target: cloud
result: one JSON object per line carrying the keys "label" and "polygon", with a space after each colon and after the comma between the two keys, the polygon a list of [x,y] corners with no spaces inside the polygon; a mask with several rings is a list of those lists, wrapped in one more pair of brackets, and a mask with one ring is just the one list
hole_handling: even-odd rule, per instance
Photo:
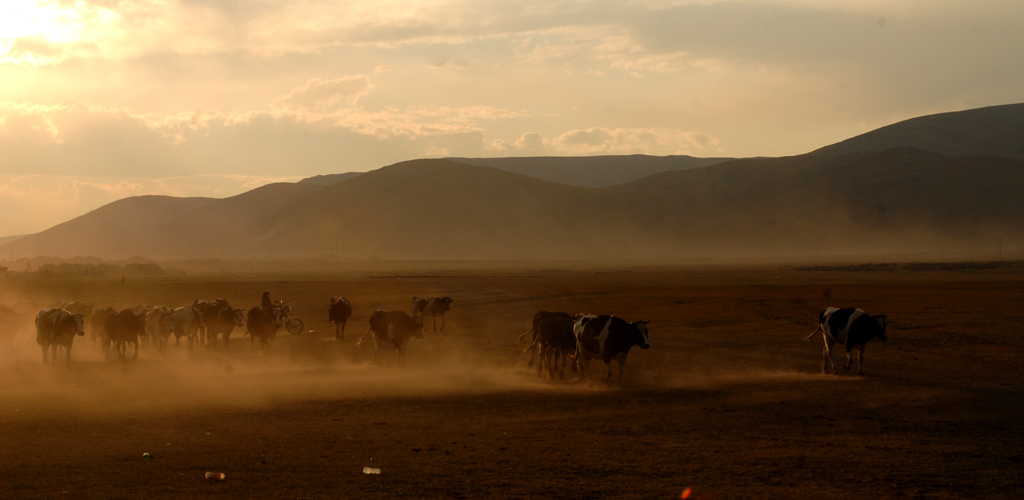
{"label": "cloud", "polygon": [[362,79],[315,80],[276,101],[278,108],[287,107],[288,111],[195,112],[163,114],[134,114],[122,108],[70,103],[53,106],[0,102],[0,174],[17,175],[37,174],[99,176],[141,176],[158,177],[191,176],[209,172],[225,175],[300,175],[352,170],[361,171],[412,158],[434,155],[443,150],[480,155],[484,146],[484,131],[479,122],[514,119],[528,114],[488,106],[387,108],[375,111],[357,108],[337,108],[338,100],[358,94],[369,84]]}
{"label": "cloud", "polygon": [[634,154],[710,156],[723,154],[724,150],[719,139],[705,133],[659,128],[617,128],[592,127],[588,128],[572,130],[552,138],[546,138],[535,132],[525,133],[512,144],[496,139],[487,150],[499,154],[528,155],[623,155]]}
{"label": "cloud", "polygon": [[359,98],[370,92],[372,85],[369,78],[364,75],[347,75],[339,78],[325,80],[318,78],[310,79],[305,85],[296,88],[272,102],[271,108],[296,112],[304,112],[327,113],[346,107],[355,106]]}

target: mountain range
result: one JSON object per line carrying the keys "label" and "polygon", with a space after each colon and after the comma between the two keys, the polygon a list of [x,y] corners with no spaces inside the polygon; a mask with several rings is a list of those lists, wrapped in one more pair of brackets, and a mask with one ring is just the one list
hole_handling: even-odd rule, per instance
{"label": "mountain range", "polygon": [[411,160],[364,173],[330,174],[292,183],[271,184],[225,199],[142,196],[120,200],[37,234],[26,236],[0,245],[0,255],[43,255],[62,257],[87,255],[116,260],[138,255],[156,259],[219,258],[469,259],[632,259],[746,258],[812,254],[823,249],[829,253],[970,252],[995,247],[998,238],[1020,242],[1024,225],[1024,105],[1010,105],[921,117],[891,125],[801,156],[746,159],[632,156]]}

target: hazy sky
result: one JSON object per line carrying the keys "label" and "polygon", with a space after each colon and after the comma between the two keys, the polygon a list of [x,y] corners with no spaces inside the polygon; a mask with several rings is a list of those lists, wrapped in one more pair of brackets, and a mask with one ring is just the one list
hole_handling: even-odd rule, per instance
{"label": "hazy sky", "polygon": [[121,197],[139,194],[224,197],[276,180],[292,180],[316,174],[366,170],[417,157],[630,154],[717,156],[797,155],[892,122],[924,114],[1024,101],[1024,1],[765,0],[741,2],[679,1],[507,1],[123,0],[1,0],[0,5],[0,211],[0,235],[38,231]]}

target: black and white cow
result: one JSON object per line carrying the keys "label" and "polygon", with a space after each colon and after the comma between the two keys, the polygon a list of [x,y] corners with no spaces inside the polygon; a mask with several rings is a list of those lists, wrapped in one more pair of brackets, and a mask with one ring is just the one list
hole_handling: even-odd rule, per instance
{"label": "black and white cow", "polygon": [[863,368],[863,354],[866,343],[873,338],[887,341],[886,330],[886,315],[869,316],[861,309],[829,307],[819,314],[818,323],[818,328],[803,340],[809,341],[821,330],[824,340],[822,373],[828,373],[827,369],[828,365],[832,366],[833,373],[837,373],[837,369],[831,357],[833,347],[837,343],[844,345],[847,352],[847,363],[843,366],[847,370],[851,369],[852,357],[850,352],[853,348],[858,350],[858,371],[861,376],[865,375]]}
{"label": "black and white cow", "polygon": [[610,381],[612,375],[611,360],[616,360],[619,365],[619,384],[624,387],[623,371],[627,356],[632,346],[639,346],[643,349],[650,349],[647,326],[648,321],[638,321],[630,323],[618,317],[607,315],[581,315],[575,320],[574,331],[578,345],[578,354],[580,361],[580,377],[590,377],[589,364],[591,357],[602,359],[606,363],[607,373],[606,381]]}
{"label": "black and white cow", "polygon": [[398,352],[400,363],[404,361],[404,348],[413,337],[423,339],[423,329],[422,318],[411,317],[403,311],[389,311],[377,309],[369,318],[369,328],[367,332],[355,345],[360,346],[367,336],[372,334],[374,343],[374,361],[378,360],[379,350],[379,342],[393,344]]}
{"label": "black and white cow", "polygon": [[333,322],[335,326],[336,340],[344,340],[344,333],[346,324],[352,313],[351,303],[344,297],[336,296],[331,298],[327,306],[329,315],[329,321]]}
{"label": "black and white cow", "polygon": [[445,323],[444,314],[446,311],[450,311],[450,305],[453,301],[452,297],[448,296],[442,297],[414,297],[412,303],[413,307],[412,318],[418,317],[422,319],[425,315],[429,314],[432,318],[433,324],[433,331],[437,332],[436,318],[440,316],[442,320],[441,331],[443,331]]}
{"label": "black and white cow", "polygon": [[70,363],[72,345],[75,336],[84,336],[84,317],[80,314],[74,314],[62,309],[51,308],[42,310],[36,315],[35,324],[37,332],[37,342],[42,348],[43,362],[47,364],[47,352],[52,346],[52,363],[56,365],[57,349],[58,345],[65,347],[66,363]]}

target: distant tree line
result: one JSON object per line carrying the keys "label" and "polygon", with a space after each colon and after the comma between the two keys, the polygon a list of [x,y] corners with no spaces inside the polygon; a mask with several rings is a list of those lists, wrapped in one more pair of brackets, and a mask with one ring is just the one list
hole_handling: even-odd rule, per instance
{"label": "distant tree line", "polygon": [[115,264],[103,263],[96,264],[88,263],[49,263],[38,267],[35,273],[47,276],[75,275],[84,276],[140,277],[161,276],[167,276],[167,271],[157,264],[151,263],[128,263],[123,266]]}

